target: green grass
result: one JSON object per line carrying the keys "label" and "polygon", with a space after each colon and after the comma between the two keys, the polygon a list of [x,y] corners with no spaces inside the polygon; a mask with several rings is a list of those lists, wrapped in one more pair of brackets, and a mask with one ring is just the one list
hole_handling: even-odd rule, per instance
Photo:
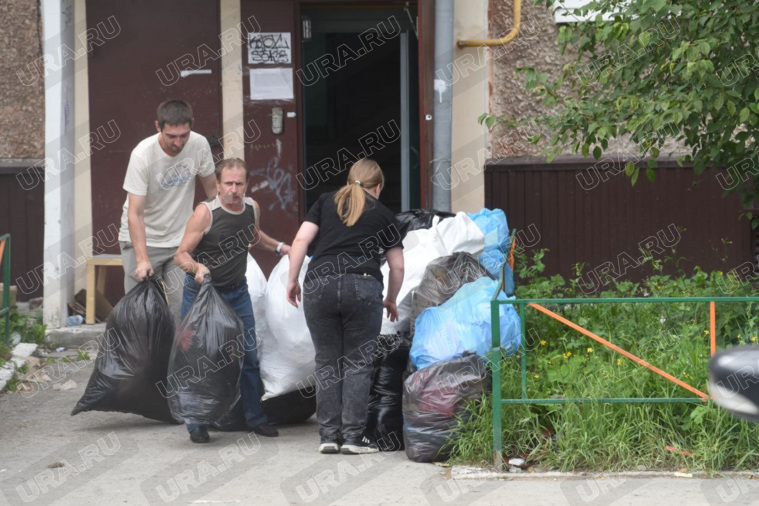
{"label": "green grass", "polygon": [[[45,337],[46,326],[42,322],[41,317],[23,316],[19,315],[15,307],[10,311],[10,332],[11,336],[15,332],[19,333],[21,337],[21,342],[25,342],[38,344],[42,344]],[[4,316],[0,318],[0,343],[5,344],[5,319]]]}
{"label": "green grass", "polygon": [[9,347],[5,345],[4,341],[0,339],[0,366],[4,365],[8,360],[10,360],[12,355]]}
{"label": "green grass", "polygon": [[[713,471],[732,469],[755,469],[759,464],[759,426],[740,421],[709,402],[694,404],[625,404],[507,405],[502,408],[503,457],[524,457],[540,469],[581,470],[675,470],[682,469]],[[695,395],[560,323],[532,309],[526,309],[528,398],[666,397],[691,397]],[[651,304],[599,304],[550,307],[556,312],[707,394],[709,346],[707,303]],[[659,297],[753,295],[753,284],[732,282],[721,272],[707,274],[697,269],[694,275],[674,278],[655,272],[642,283],[613,282],[601,297],[655,296]],[[481,402],[471,405],[459,425],[453,444],[453,461],[480,464],[493,462],[491,401],[486,395]],[[717,304],[717,331],[719,347],[759,342],[759,319],[753,303]],[[541,251],[522,274],[517,295],[522,298],[557,298],[584,297],[574,282],[542,277]],[[520,356],[505,357],[502,364],[502,398],[521,398]]]}
{"label": "green grass", "polygon": [[[29,316],[20,316],[14,306],[10,313],[10,334],[17,332],[21,337],[21,342],[26,342],[38,344],[42,344],[44,339],[46,326],[41,323],[41,318],[37,318]],[[5,316],[0,317],[0,366],[2,366],[11,359],[11,350],[13,346],[9,336],[7,343],[5,332]],[[18,378],[14,375],[7,383],[5,389],[10,392],[16,391],[18,386]],[[27,372],[27,365],[17,370],[22,373]]]}

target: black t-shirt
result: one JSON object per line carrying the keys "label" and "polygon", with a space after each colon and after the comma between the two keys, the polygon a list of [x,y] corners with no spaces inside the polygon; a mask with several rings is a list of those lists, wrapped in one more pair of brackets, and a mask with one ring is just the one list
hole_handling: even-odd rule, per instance
{"label": "black t-shirt", "polygon": [[394,214],[388,208],[368,194],[366,196],[364,212],[355,224],[350,227],[344,224],[338,215],[334,197],[337,192],[330,192],[321,195],[305,216],[305,220],[320,226],[312,258],[309,264],[306,276],[307,283],[318,278],[331,278],[345,273],[370,274],[383,283],[382,275],[380,271],[380,255],[392,247],[402,247],[402,239]]}

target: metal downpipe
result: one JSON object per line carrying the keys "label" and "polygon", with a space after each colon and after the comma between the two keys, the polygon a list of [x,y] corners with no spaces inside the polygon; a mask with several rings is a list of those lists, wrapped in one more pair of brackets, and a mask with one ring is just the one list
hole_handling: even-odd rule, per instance
{"label": "metal downpipe", "polygon": [[432,208],[443,211],[451,211],[451,148],[452,126],[452,97],[453,75],[450,71],[453,66],[454,43],[453,30],[453,0],[435,0],[435,51],[434,66],[435,70],[434,87],[433,134]]}

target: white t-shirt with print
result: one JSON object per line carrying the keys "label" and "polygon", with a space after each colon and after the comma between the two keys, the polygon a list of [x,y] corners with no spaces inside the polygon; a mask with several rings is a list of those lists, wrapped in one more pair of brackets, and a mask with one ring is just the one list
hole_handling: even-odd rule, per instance
{"label": "white t-shirt with print", "polygon": [[[166,154],[159,144],[158,133],[141,141],[132,151],[123,186],[124,190],[132,194],[146,197],[144,214],[146,245],[152,247],[178,247],[181,243],[187,222],[192,214],[196,175],[204,177],[214,173],[214,167],[210,145],[203,135],[191,131],[187,142],[180,153],[173,157]],[[128,195],[123,207],[119,240],[131,242],[128,226]]]}

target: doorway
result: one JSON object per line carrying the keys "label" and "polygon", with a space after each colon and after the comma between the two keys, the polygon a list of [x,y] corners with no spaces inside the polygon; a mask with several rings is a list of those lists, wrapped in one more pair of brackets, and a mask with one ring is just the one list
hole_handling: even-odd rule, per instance
{"label": "doorway", "polygon": [[301,9],[302,33],[302,65],[297,75],[303,90],[304,171],[299,179],[304,190],[307,210],[322,193],[335,190],[346,183],[347,170],[356,159],[364,157],[374,159],[382,167],[386,181],[382,196],[382,202],[395,212],[420,207],[418,47],[415,29],[416,9],[408,6],[395,9],[378,8],[368,4],[347,6],[343,4],[311,4]]}

